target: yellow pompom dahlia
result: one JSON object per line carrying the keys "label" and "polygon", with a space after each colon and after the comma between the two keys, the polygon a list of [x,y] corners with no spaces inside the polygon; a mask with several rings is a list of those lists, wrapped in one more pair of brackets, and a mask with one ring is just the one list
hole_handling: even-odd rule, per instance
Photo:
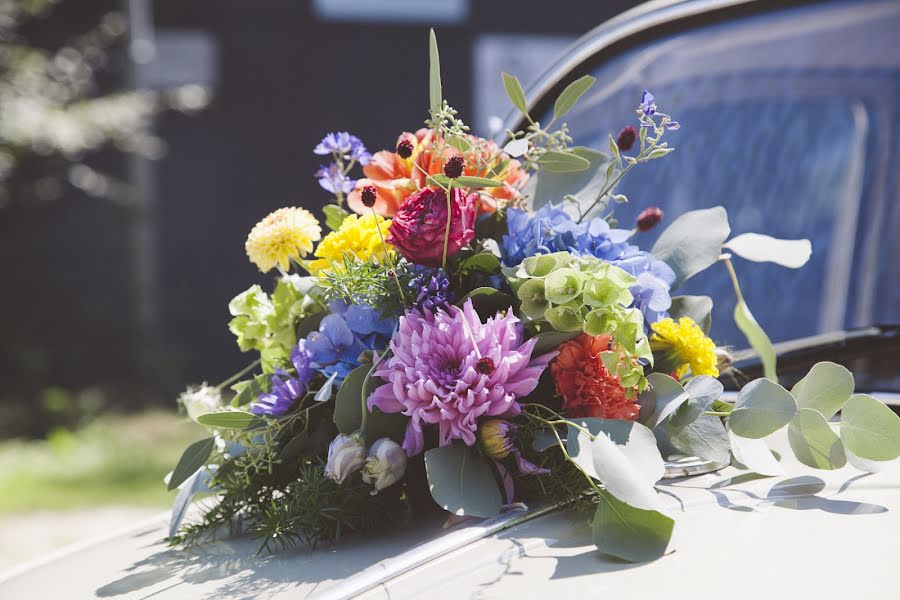
{"label": "yellow pompom dahlia", "polygon": [[285,272],[289,271],[291,258],[298,261],[313,250],[313,243],[321,238],[321,227],[316,218],[306,209],[294,207],[288,207],[275,210],[252,228],[245,245],[248,258],[264,273],[276,267]]}
{"label": "yellow pompom dahlia", "polygon": [[[308,266],[309,271],[315,275],[328,271],[335,265],[340,265],[345,255],[350,254],[361,260],[366,260],[373,256],[380,262],[385,262],[384,249],[382,245],[382,238],[386,238],[391,221],[374,215],[370,214],[364,216],[350,215],[346,217],[339,228],[325,237],[318,246],[315,252],[316,260],[311,261]],[[392,251],[391,245],[386,245],[388,251]]]}
{"label": "yellow pompom dahlia", "polygon": [[718,376],[716,349],[714,342],[704,334],[702,329],[689,317],[681,317],[677,322],[670,318],[665,318],[652,324],[653,333],[650,340],[651,348],[656,355],[657,351],[662,354],[662,360],[657,359],[657,367],[663,370],[674,369],[679,380],[690,371],[693,376],[705,375]]}

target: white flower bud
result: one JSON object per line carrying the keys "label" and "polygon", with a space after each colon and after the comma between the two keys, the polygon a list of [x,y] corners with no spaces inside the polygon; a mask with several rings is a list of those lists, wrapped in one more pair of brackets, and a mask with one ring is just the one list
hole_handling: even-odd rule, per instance
{"label": "white flower bud", "polygon": [[349,435],[338,434],[329,446],[327,462],[325,469],[325,475],[341,484],[346,477],[362,468],[366,458],[366,451],[359,436],[355,434]]}
{"label": "white flower bud", "polygon": [[219,390],[204,383],[200,386],[192,386],[179,396],[179,402],[183,404],[190,419],[196,422],[198,416],[208,413],[214,412],[220,409],[222,405],[222,401],[221,394]]}
{"label": "white flower bud", "polygon": [[392,485],[404,477],[407,464],[407,455],[400,445],[389,438],[380,438],[371,445],[362,473],[362,477],[365,482],[374,485],[375,489],[374,493]]}

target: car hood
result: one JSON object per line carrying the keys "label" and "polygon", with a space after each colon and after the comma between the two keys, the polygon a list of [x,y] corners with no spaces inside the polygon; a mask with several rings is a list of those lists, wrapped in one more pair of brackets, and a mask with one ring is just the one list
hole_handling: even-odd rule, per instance
{"label": "car hood", "polygon": [[162,540],[166,532],[163,518],[5,575],[0,585],[0,597],[20,600],[51,597],[63,590],[67,598],[175,599],[286,598],[461,598],[528,598],[591,591],[591,597],[611,592],[615,598],[737,598],[784,597],[801,589],[803,598],[885,597],[900,589],[900,571],[895,567],[896,534],[900,529],[900,461],[895,461],[883,473],[865,474],[848,467],[833,471],[814,471],[795,462],[784,432],[770,437],[769,445],[781,455],[786,475],[768,479],[729,467],[716,473],[664,482],[658,487],[677,522],[672,554],[651,563],[632,565],[601,556],[592,545],[586,517],[547,506],[529,515],[513,511],[491,520],[442,531],[442,520],[435,519],[387,534],[345,538],[334,547],[291,551],[273,556],[257,556],[258,543],[242,538],[185,549],[169,549]]}

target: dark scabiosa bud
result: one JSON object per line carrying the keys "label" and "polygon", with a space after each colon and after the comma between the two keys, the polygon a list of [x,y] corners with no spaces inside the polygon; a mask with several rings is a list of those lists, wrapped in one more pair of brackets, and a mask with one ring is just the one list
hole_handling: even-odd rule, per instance
{"label": "dark scabiosa bud", "polygon": [[405,139],[399,142],[396,148],[396,152],[401,158],[406,159],[412,155],[414,148],[412,144],[409,140]]}
{"label": "dark scabiosa bud", "polygon": [[377,197],[377,191],[375,187],[371,185],[366,185],[363,189],[361,193],[361,198],[362,202],[367,208],[371,208],[375,205]]}
{"label": "dark scabiosa bud", "polygon": [[633,126],[625,126],[618,134],[616,140],[616,144],[619,150],[624,152],[630,150],[633,146],[637,138],[637,129]]}
{"label": "dark scabiosa bud", "polygon": [[492,359],[488,357],[483,357],[477,361],[475,368],[478,373],[482,374],[489,375],[493,373],[495,369],[494,363]]}
{"label": "dark scabiosa bud", "polygon": [[638,230],[644,232],[648,231],[654,227],[663,219],[664,215],[663,211],[656,207],[650,207],[641,212],[638,216],[636,222],[636,226]]}
{"label": "dark scabiosa bud", "polygon": [[463,172],[465,164],[463,157],[460,155],[455,155],[448,160],[444,167],[444,174],[451,179],[455,179],[461,176]]}

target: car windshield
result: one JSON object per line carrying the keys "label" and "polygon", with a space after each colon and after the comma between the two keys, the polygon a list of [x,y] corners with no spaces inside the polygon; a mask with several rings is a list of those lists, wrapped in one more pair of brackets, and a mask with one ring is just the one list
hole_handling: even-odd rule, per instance
{"label": "car windshield", "polygon": [[[636,121],[634,111],[644,87],[652,91],[661,110],[681,122],[681,129],[666,137],[677,150],[664,159],[634,168],[617,191],[628,196],[630,204],[617,206],[615,214],[623,227],[631,227],[637,212],[654,204],[673,217],[687,210],[722,205],[728,210],[733,235],[759,231],[781,238],[810,238],[814,252],[809,263],[799,271],[737,259],[735,265],[749,306],[774,342],[867,325],[900,321],[900,258],[897,161],[900,142],[900,53],[896,52],[896,37],[900,27],[900,3],[857,0],[782,10],[698,28],[659,39],[621,54],[590,72],[599,81],[566,118],[578,144],[605,149],[608,134]],[[678,293],[714,296],[713,335],[722,344],[747,347],[731,318],[735,300],[725,268],[719,264],[689,281]],[[636,242],[649,250],[660,228],[638,236]]]}

